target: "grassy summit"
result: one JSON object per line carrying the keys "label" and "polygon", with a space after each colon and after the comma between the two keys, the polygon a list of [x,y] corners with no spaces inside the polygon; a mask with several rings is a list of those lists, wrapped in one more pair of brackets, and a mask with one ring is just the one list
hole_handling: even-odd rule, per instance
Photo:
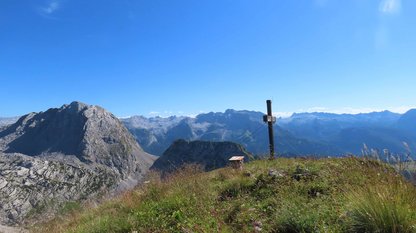
{"label": "grassy summit", "polygon": [[45,232],[217,232],[416,232],[416,188],[406,181],[389,166],[375,161],[352,158],[340,159],[284,159],[255,161],[245,165],[244,171],[237,171],[230,168],[225,168],[206,173],[199,172],[193,167],[186,168],[163,181],[159,180],[154,173],[150,178],[148,183],[119,197],[92,208],[72,208],[51,222],[38,226],[34,231]]}

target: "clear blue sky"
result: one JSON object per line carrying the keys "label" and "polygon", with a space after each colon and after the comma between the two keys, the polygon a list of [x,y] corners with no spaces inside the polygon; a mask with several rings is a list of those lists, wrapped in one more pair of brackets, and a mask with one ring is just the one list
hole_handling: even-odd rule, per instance
{"label": "clear blue sky", "polygon": [[103,106],[118,116],[145,115],[156,112],[162,115],[177,114],[194,114],[199,112],[222,111],[228,108],[265,111],[265,100],[272,98],[275,112],[324,111],[351,111],[388,109],[395,110],[416,106],[416,1],[410,0],[185,0],[0,0],[0,116],[13,116],[60,106],[75,100]]}

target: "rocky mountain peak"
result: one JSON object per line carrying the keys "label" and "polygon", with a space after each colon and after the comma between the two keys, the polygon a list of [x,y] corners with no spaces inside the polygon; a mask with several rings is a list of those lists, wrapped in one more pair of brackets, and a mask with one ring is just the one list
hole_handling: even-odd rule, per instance
{"label": "rocky mountain peak", "polygon": [[14,124],[10,126],[4,131],[0,133],[0,141],[3,146],[3,150],[7,153],[19,153],[31,156],[37,156],[49,153],[59,153],[67,155],[73,155],[82,161],[86,162],[102,164],[119,169],[124,172],[130,169],[130,165],[136,158],[139,154],[145,154],[141,148],[129,132],[119,120],[112,114],[99,106],[89,105],[75,101],[68,105],[64,105],[60,108],[54,108],[50,109],[45,112],[35,113],[31,113],[22,117]]}
{"label": "rocky mountain peak", "polygon": [[85,109],[86,108],[93,107],[92,105],[88,105],[84,103],[78,101],[74,101],[69,104],[67,104],[63,105],[60,109],[65,110],[63,109],[68,110],[73,110],[71,111],[79,112]]}
{"label": "rocky mountain peak", "polygon": [[0,129],[0,171],[7,171],[11,172],[0,172],[0,199],[0,207],[7,204],[7,208],[0,208],[0,223],[12,223],[21,222],[24,215],[28,213],[31,207],[36,206],[50,197],[59,202],[84,198],[102,192],[110,192],[135,186],[152,164],[155,157],[143,151],[131,134],[115,116],[101,107],[74,101],[59,108],[52,108],[44,112],[32,113],[23,116],[15,123]]}

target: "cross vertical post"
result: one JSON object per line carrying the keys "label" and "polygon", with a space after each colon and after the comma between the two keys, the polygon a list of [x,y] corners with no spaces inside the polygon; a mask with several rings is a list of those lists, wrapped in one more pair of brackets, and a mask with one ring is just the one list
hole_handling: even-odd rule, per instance
{"label": "cross vertical post", "polygon": [[273,125],[276,121],[276,116],[275,118],[272,114],[272,104],[271,100],[268,100],[266,101],[267,105],[267,115],[264,115],[263,117],[263,121],[268,124],[269,143],[270,157],[271,160],[274,159],[274,152],[275,154],[274,147],[274,138]]}

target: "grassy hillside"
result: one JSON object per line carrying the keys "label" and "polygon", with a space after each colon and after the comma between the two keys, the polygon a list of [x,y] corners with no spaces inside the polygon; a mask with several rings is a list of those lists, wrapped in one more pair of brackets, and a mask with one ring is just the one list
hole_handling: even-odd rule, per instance
{"label": "grassy hillside", "polygon": [[36,232],[188,232],[402,232],[416,232],[416,188],[406,181],[389,166],[375,161],[352,158],[341,159],[284,159],[256,161],[246,164],[244,172],[225,168],[206,173],[199,172],[193,167],[186,168],[164,181],[160,181],[154,173],[146,184],[117,198],[105,202],[97,207],[74,205],[69,205],[61,216],[52,221],[32,229]]}

